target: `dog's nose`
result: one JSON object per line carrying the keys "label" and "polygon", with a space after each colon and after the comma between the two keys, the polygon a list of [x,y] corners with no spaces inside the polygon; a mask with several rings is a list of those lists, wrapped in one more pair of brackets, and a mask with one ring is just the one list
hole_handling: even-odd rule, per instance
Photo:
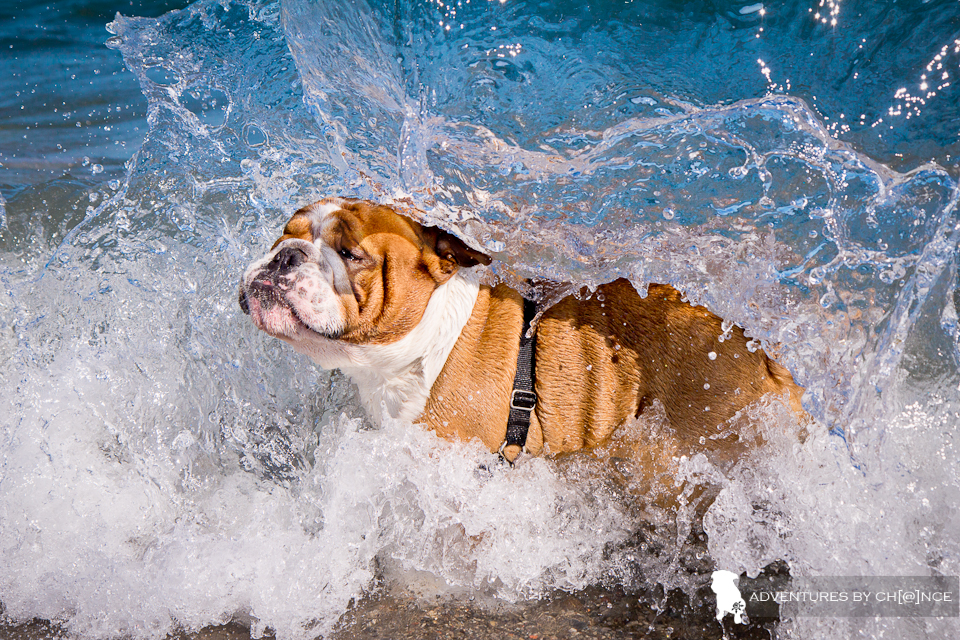
{"label": "dog's nose", "polygon": [[300,248],[284,247],[278,252],[270,262],[268,266],[272,269],[279,273],[285,273],[293,269],[302,264],[307,256]]}
{"label": "dog's nose", "polygon": [[239,297],[238,301],[242,312],[248,315],[250,314],[249,305],[245,289],[241,286],[239,290]]}

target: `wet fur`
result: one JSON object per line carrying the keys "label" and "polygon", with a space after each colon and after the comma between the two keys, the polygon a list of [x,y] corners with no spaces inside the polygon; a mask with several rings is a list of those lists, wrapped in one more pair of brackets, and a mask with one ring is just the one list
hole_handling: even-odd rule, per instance
{"label": "wet fur", "polygon": [[[361,201],[329,199],[301,209],[291,218],[271,252],[248,269],[241,286],[241,305],[262,329],[288,342],[326,368],[341,368],[357,382],[367,410],[376,421],[387,415],[421,422],[444,438],[478,439],[495,452],[504,439],[522,323],[522,295],[504,285],[479,285],[468,267],[490,260],[443,231],[421,225],[387,207]],[[537,325],[536,376],[537,404],[527,442],[529,452],[559,454],[594,448],[608,442],[616,429],[659,403],[670,426],[670,442],[663,441],[663,451],[711,451],[731,460],[749,446],[734,434],[725,438],[711,438],[745,406],[771,392],[783,397],[799,417],[801,391],[785,368],[768,358],[762,350],[749,351],[742,330],[735,326],[725,337],[719,316],[681,300],[679,292],[668,286],[652,284],[643,299],[626,279],[605,285],[583,300],[570,295],[545,311]],[[324,273],[330,282],[312,282],[313,289],[338,298],[316,301],[317,310],[340,309],[341,317],[322,321],[338,329],[335,335],[305,324],[298,319],[319,314],[305,306],[299,314],[287,308],[308,303],[279,297],[271,289]],[[300,247],[306,263],[279,274],[282,249]]]}

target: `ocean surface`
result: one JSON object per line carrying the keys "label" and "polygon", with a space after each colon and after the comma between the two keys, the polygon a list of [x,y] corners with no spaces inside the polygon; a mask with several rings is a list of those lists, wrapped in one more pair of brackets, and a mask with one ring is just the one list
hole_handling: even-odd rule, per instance
{"label": "ocean surface", "polygon": [[[352,606],[380,593],[402,593],[495,606],[598,586],[627,590],[657,608],[657,594],[678,589],[697,601],[714,568],[752,575],[781,560],[794,576],[960,575],[960,296],[957,289],[960,128],[960,3],[955,0],[809,0],[804,2],[491,0],[202,0],[196,1],[7,2],[0,9],[0,601],[5,621],[52,620],[78,638],[148,638],[235,621],[288,640],[328,635]],[[643,292],[650,282],[670,283],[744,331],[794,373],[816,425],[803,442],[777,402],[754,407],[751,416],[767,447],[732,468],[717,468],[701,455],[682,461],[682,481],[709,483],[718,493],[701,520],[706,539],[696,546],[696,503],[674,512],[639,507],[623,468],[596,458],[534,459],[505,470],[477,443],[448,443],[411,424],[366,424],[351,385],[340,373],[323,371],[254,328],[235,302],[243,267],[268,249],[292,210],[326,195],[349,195],[408,206],[498,258],[488,275],[512,281],[535,275],[590,286],[626,276]],[[948,638],[960,635],[958,618],[833,618],[784,618],[775,631],[779,638]]]}

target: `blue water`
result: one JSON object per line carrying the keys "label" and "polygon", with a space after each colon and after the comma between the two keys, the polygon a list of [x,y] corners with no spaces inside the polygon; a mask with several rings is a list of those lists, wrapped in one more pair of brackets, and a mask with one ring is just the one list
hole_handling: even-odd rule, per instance
{"label": "blue water", "polygon": [[[956,575],[960,572],[958,419],[960,394],[957,277],[960,109],[960,5],[956,2],[697,2],[339,1],[106,3],[74,1],[0,8],[0,280],[0,392],[12,408],[0,414],[0,600],[8,617],[57,619],[82,637],[161,637],[177,625],[190,629],[237,619],[289,639],[328,633],[352,600],[388,588],[508,601],[595,584],[661,584],[694,592],[703,585],[677,568],[683,536],[660,541],[678,552],[650,557],[618,549],[647,521],[673,532],[690,525],[684,513],[638,513],[607,484],[602,463],[535,460],[511,473],[477,477],[487,454],[474,445],[446,444],[412,425],[365,426],[352,389],[341,375],[322,372],[253,328],[235,303],[238,274],[270,245],[290,211],[323,195],[354,195],[413,208],[499,258],[491,274],[513,281],[533,274],[590,285],[627,276],[640,288],[665,281],[746,330],[806,386],[805,407],[821,424],[800,448],[775,406],[757,407],[755,421],[771,449],[731,470],[714,469],[705,459],[684,460],[683,475],[722,487],[703,522],[716,568],[752,574],[782,558],[796,575]],[[958,631],[956,619],[799,619],[781,624],[782,637],[949,637]],[[521,515],[504,522],[495,506],[509,498]]]}

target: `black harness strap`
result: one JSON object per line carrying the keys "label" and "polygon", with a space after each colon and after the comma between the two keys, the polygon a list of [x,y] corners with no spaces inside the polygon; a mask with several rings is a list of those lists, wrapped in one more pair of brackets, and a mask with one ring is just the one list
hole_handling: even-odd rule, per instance
{"label": "black harness strap", "polygon": [[[537,398],[534,391],[535,367],[536,333],[529,330],[537,311],[536,303],[528,299],[524,299],[524,319],[520,339],[515,378],[510,403],[510,410],[507,423],[506,436],[499,450],[502,458],[506,446],[517,445],[524,451],[531,418],[531,412],[535,409]],[[513,460],[507,460],[512,464]]]}

